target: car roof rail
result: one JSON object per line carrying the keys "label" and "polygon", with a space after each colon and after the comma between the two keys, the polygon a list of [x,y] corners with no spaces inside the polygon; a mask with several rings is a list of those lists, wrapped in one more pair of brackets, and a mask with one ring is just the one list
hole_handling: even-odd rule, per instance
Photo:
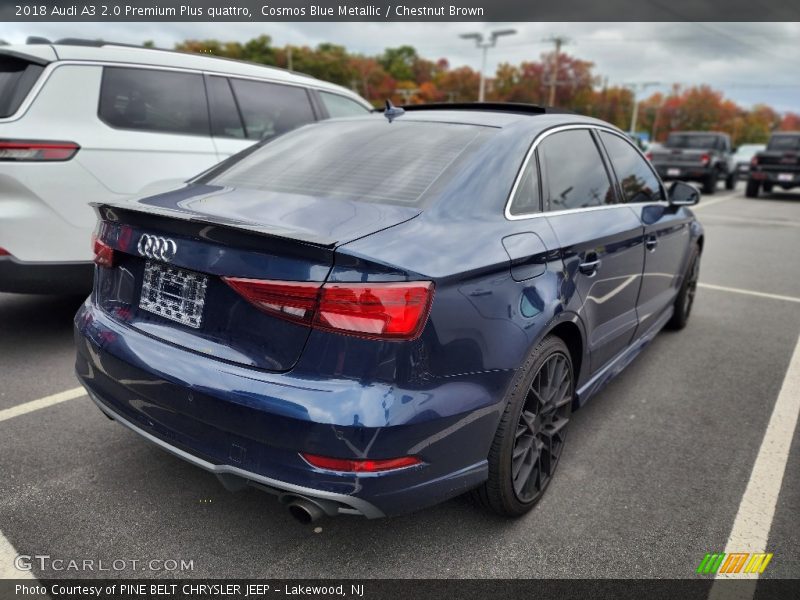
{"label": "car roof rail", "polygon": [[461,110],[484,111],[539,115],[544,114],[575,114],[571,111],[552,107],[548,107],[527,103],[505,102],[458,102],[455,103],[404,104],[399,107],[407,111],[440,110]]}

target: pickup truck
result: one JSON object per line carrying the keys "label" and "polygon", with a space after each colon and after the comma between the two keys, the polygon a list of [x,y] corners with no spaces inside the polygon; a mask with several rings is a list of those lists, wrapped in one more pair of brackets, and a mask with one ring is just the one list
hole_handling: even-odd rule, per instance
{"label": "pickup truck", "polygon": [[770,193],[776,185],[785,190],[800,186],[800,132],[782,132],[772,134],[765,150],[757,153],[752,159],[745,193],[747,197],[756,198],[762,188],[765,193]]}
{"label": "pickup truck", "polygon": [[727,134],[719,132],[709,132],[677,131],[670,133],[663,147],[647,153],[647,156],[663,180],[676,180],[701,182],[703,194],[714,194],[720,179],[724,179],[726,189],[730,190],[735,187],[737,177],[730,138]]}

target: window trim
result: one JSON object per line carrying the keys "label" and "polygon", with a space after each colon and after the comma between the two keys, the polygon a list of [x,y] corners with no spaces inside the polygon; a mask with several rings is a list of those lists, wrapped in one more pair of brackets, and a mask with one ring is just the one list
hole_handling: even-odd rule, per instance
{"label": "window trim", "polygon": [[[638,153],[645,163],[647,167],[655,178],[659,185],[659,190],[662,200],[666,201],[666,191],[657,171],[653,168],[652,164],[635,144],[625,135],[612,131],[604,131],[616,136],[625,142]],[[609,168],[614,177],[616,185],[618,198],[620,199],[620,204],[642,204],[644,203],[631,203],[625,202],[624,190],[622,189],[621,182],[608,150],[598,130],[597,139],[603,152]],[[656,203],[661,201],[651,201],[643,204]]]}
{"label": "window trim", "polygon": [[[151,68],[147,66],[139,66],[126,64],[122,65],[110,64],[101,66],[100,84],[97,93],[97,104],[96,115],[99,121],[104,125],[114,130],[119,131],[133,132],[151,135],[171,135],[197,137],[212,139],[212,128],[209,98],[205,79],[202,72],[183,70]],[[202,84],[204,102],[205,102],[208,131],[205,133],[196,133],[173,131],[161,131],[142,128],[120,127],[113,125],[106,120],[101,112],[101,106],[103,95],[103,88],[107,73],[107,68],[126,69],[138,71],[156,71],[161,72],[168,71],[197,76],[199,76]]]}
{"label": "window trim", "polygon": [[[514,195],[521,180],[521,176],[531,159],[540,143],[548,136],[558,132],[576,129],[587,129],[592,133],[596,131],[605,131],[624,138],[619,132],[610,126],[586,123],[580,123],[555,126],[538,133],[527,152],[521,166],[518,171],[504,207],[504,215],[507,220],[514,221],[549,216],[555,216],[563,214],[572,214],[579,211],[585,212],[637,206],[656,205],[668,205],[666,199],[651,202],[605,205],[548,211],[515,215],[511,214],[510,208]],[[635,150],[646,160],[644,154],[634,146]],[[664,187],[660,177],[656,174],[663,191]],[[601,159],[604,159],[601,151]],[[616,173],[614,179],[616,183]]]}

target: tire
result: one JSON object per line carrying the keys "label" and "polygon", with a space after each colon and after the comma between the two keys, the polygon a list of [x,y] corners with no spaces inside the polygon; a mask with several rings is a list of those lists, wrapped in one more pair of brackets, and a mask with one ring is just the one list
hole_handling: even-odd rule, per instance
{"label": "tire", "polygon": [[488,455],[489,476],[487,481],[472,493],[477,503],[486,509],[507,517],[521,516],[531,510],[543,495],[553,476],[563,449],[574,396],[574,375],[569,350],[560,338],[551,335],[544,338],[528,356],[506,398],[506,406]]}
{"label": "tire", "polygon": [[678,330],[683,329],[687,324],[691,311],[694,299],[699,274],[700,260],[700,253],[698,245],[693,245],[687,270],[680,288],[674,302],[674,311],[670,320],[667,324],[668,329]]}
{"label": "tire", "polygon": [[704,178],[702,192],[708,195],[712,195],[716,192],[719,175],[718,171],[715,169],[709,174]]}
{"label": "tire", "polygon": [[773,189],[773,183],[771,182],[764,182],[763,187],[763,191],[767,194],[772,193]]}
{"label": "tire", "polygon": [[748,179],[745,192],[746,197],[751,198],[757,198],[759,194],[760,187],[760,183],[756,180]]}
{"label": "tire", "polygon": [[731,190],[735,189],[737,180],[737,175],[734,171],[726,177],[725,184],[725,190]]}

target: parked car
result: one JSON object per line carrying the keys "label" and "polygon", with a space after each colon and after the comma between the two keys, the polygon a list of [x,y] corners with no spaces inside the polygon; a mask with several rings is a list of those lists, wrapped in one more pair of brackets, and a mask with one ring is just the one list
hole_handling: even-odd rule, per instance
{"label": "parked car", "polygon": [[108,416],[183,459],[216,474],[232,490],[249,484],[276,494],[305,523],[325,514],[360,514],[371,518],[417,510],[475,488],[480,503],[503,515],[522,515],[537,502],[555,473],[571,414],[625,367],[665,325],[681,329],[690,317],[703,245],[703,229],[688,207],[700,199],[696,187],[676,181],[668,191],[628,136],[602,121],[528,105],[479,104],[418,106],[303,126],[227,162],[177,189],[129,203],[98,203],[95,290],[76,315],[77,376],[99,408]]}
{"label": "parked car", "polygon": [[0,292],[58,293],[90,291],[92,272],[91,233],[96,220],[90,201],[116,200],[151,189],[172,187],[265,137],[276,135],[302,124],[334,116],[365,114],[371,106],[357,95],[341,87],[285,70],[208,56],[68,39],[52,43],[0,46]]}
{"label": "parked car", "polygon": [[742,144],[736,151],[733,158],[737,175],[737,178],[747,182],[752,159],[755,154],[762,151],[766,148],[766,144]]}
{"label": "parked car", "polygon": [[736,171],[733,158],[733,149],[728,134],[717,132],[676,131],[669,134],[663,149],[648,152],[648,157],[660,175],[665,180],[673,180],[701,182],[703,193],[714,194],[719,180],[724,180],[726,189],[734,189],[736,182]]}
{"label": "parked car", "polygon": [[800,186],[800,132],[781,132],[772,134],[765,151],[759,152],[752,158],[750,171],[746,189],[746,197],[756,198],[762,188],[765,193],[771,193],[775,185],[785,190]]}

